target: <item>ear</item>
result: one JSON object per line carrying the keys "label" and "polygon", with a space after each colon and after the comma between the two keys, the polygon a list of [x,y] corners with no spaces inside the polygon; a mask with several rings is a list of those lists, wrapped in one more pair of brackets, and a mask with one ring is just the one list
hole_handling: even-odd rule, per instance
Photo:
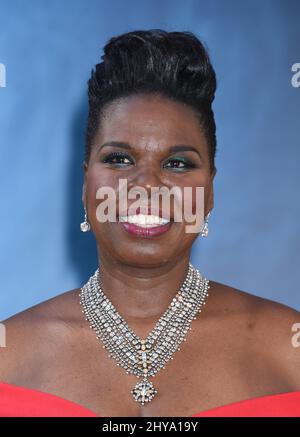
{"label": "ear", "polygon": [[211,173],[211,186],[210,193],[207,204],[207,209],[205,212],[205,217],[208,213],[208,212],[212,211],[214,207],[214,188],[213,181],[215,176],[217,172],[217,168],[215,166],[213,170]]}
{"label": "ear", "polygon": [[83,165],[84,179],[83,183],[82,192],[82,200],[84,207],[86,204],[85,194],[86,186],[86,174],[88,169],[88,165],[85,160],[83,163]]}

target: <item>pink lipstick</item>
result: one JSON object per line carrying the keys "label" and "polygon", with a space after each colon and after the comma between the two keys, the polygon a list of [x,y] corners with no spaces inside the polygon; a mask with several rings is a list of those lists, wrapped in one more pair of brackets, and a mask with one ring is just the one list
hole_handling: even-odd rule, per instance
{"label": "pink lipstick", "polygon": [[142,227],[132,223],[124,222],[120,222],[120,223],[124,228],[127,232],[133,235],[141,237],[151,237],[158,236],[166,232],[170,229],[172,223],[170,222],[166,224],[153,227],[147,227],[149,228]]}

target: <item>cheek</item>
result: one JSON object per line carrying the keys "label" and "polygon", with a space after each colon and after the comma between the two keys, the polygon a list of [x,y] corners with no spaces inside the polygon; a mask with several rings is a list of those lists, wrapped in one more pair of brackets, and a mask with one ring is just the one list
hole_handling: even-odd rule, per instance
{"label": "cheek", "polygon": [[109,187],[115,190],[118,186],[118,180],[119,178],[110,171],[102,167],[101,170],[96,164],[89,169],[86,180],[86,188],[88,197],[90,204],[95,202],[99,203],[99,201],[96,197],[97,190],[102,187]]}
{"label": "cheek", "polygon": [[192,188],[192,212],[195,216],[196,212],[198,214],[204,214],[204,205],[206,204],[206,200],[208,196],[208,189],[207,185],[198,185],[199,188],[195,187]]}
{"label": "cheek", "polygon": [[204,175],[197,175],[197,177],[191,178],[183,185],[181,185],[182,195],[185,200],[182,207],[187,206],[189,212],[191,212],[194,216],[196,213],[203,214],[204,212],[204,206],[207,202],[209,196],[210,186],[210,179]]}
{"label": "cheek", "polygon": [[[107,202],[107,195],[103,194],[103,193],[108,191],[104,188],[107,187],[116,191],[118,184],[119,177],[111,171],[102,167],[103,168],[99,168],[96,164],[90,168],[86,177],[86,192],[89,218],[93,228],[96,233],[102,229],[107,231],[107,222],[104,223],[100,220],[99,222],[99,214],[102,214],[102,211],[106,216],[108,212],[106,208]],[[115,211],[112,204],[109,211]],[[97,208],[103,203],[101,202],[105,202],[101,209]],[[114,197],[110,197],[114,205]],[[102,188],[102,193],[99,192],[99,188]],[[96,198],[98,192],[98,198]],[[99,198],[100,194],[101,198]]]}

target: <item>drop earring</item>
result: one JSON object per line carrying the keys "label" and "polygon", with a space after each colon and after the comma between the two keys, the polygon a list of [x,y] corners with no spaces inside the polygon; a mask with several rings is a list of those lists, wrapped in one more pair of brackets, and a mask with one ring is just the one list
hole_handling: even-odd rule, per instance
{"label": "drop earring", "polygon": [[84,218],[84,222],[80,223],[80,228],[82,232],[86,232],[91,230],[89,229],[91,229],[90,224],[87,219],[87,212],[85,206],[84,209],[85,213]]}
{"label": "drop earring", "polygon": [[209,232],[208,225],[208,219],[210,215],[211,212],[208,212],[207,216],[206,216],[204,221],[204,225],[201,232],[201,236],[206,237],[207,237]]}

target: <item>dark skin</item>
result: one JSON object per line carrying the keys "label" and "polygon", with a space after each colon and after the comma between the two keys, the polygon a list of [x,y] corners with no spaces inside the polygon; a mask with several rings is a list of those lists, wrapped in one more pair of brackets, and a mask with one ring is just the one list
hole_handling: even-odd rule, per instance
{"label": "dark skin", "polygon": [[[110,358],[83,317],[78,297],[79,289],[72,290],[26,310],[5,321],[7,332],[7,347],[0,350],[0,379],[6,382],[51,393],[76,402],[102,416],[190,416],[204,410],[250,398],[300,390],[300,350],[291,346],[292,324],[300,321],[299,312],[281,304],[263,299],[214,281],[210,281],[210,294],[202,312],[192,324],[192,329],[171,362],[151,380],[159,392],[150,404],[141,406],[132,399],[130,391],[138,380],[133,375],[129,375]],[[144,98],[135,96],[109,104],[94,141],[89,162],[84,165],[85,176],[83,198],[97,243],[105,292],[132,329],[143,339],[147,336],[170,303],[184,278],[192,245],[197,235],[184,233],[184,223],[174,223],[167,233],[151,239],[143,239],[127,234],[118,223],[99,223],[94,215],[99,202],[94,195],[100,184],[117,188],[119,177],[128,178],[129,185],[139,185],[149,190],[151,186],[205,186],[205,214],[213,209],[213,181],[215,173],[210,166],[208,146],[197,119],[192,109],[158,96]],[[121,168],[114,162],[102,162],[105,157],[117,149],[130,156],[124,160]],[[199,152],[189,151],[170,153],[169,147],[179,144],[192,145]],[[130,151],[114,146],[99,148],[108,141],[121,141],[130,144]],[[190,160],[195,166],[178,170],[174,156]]]}

